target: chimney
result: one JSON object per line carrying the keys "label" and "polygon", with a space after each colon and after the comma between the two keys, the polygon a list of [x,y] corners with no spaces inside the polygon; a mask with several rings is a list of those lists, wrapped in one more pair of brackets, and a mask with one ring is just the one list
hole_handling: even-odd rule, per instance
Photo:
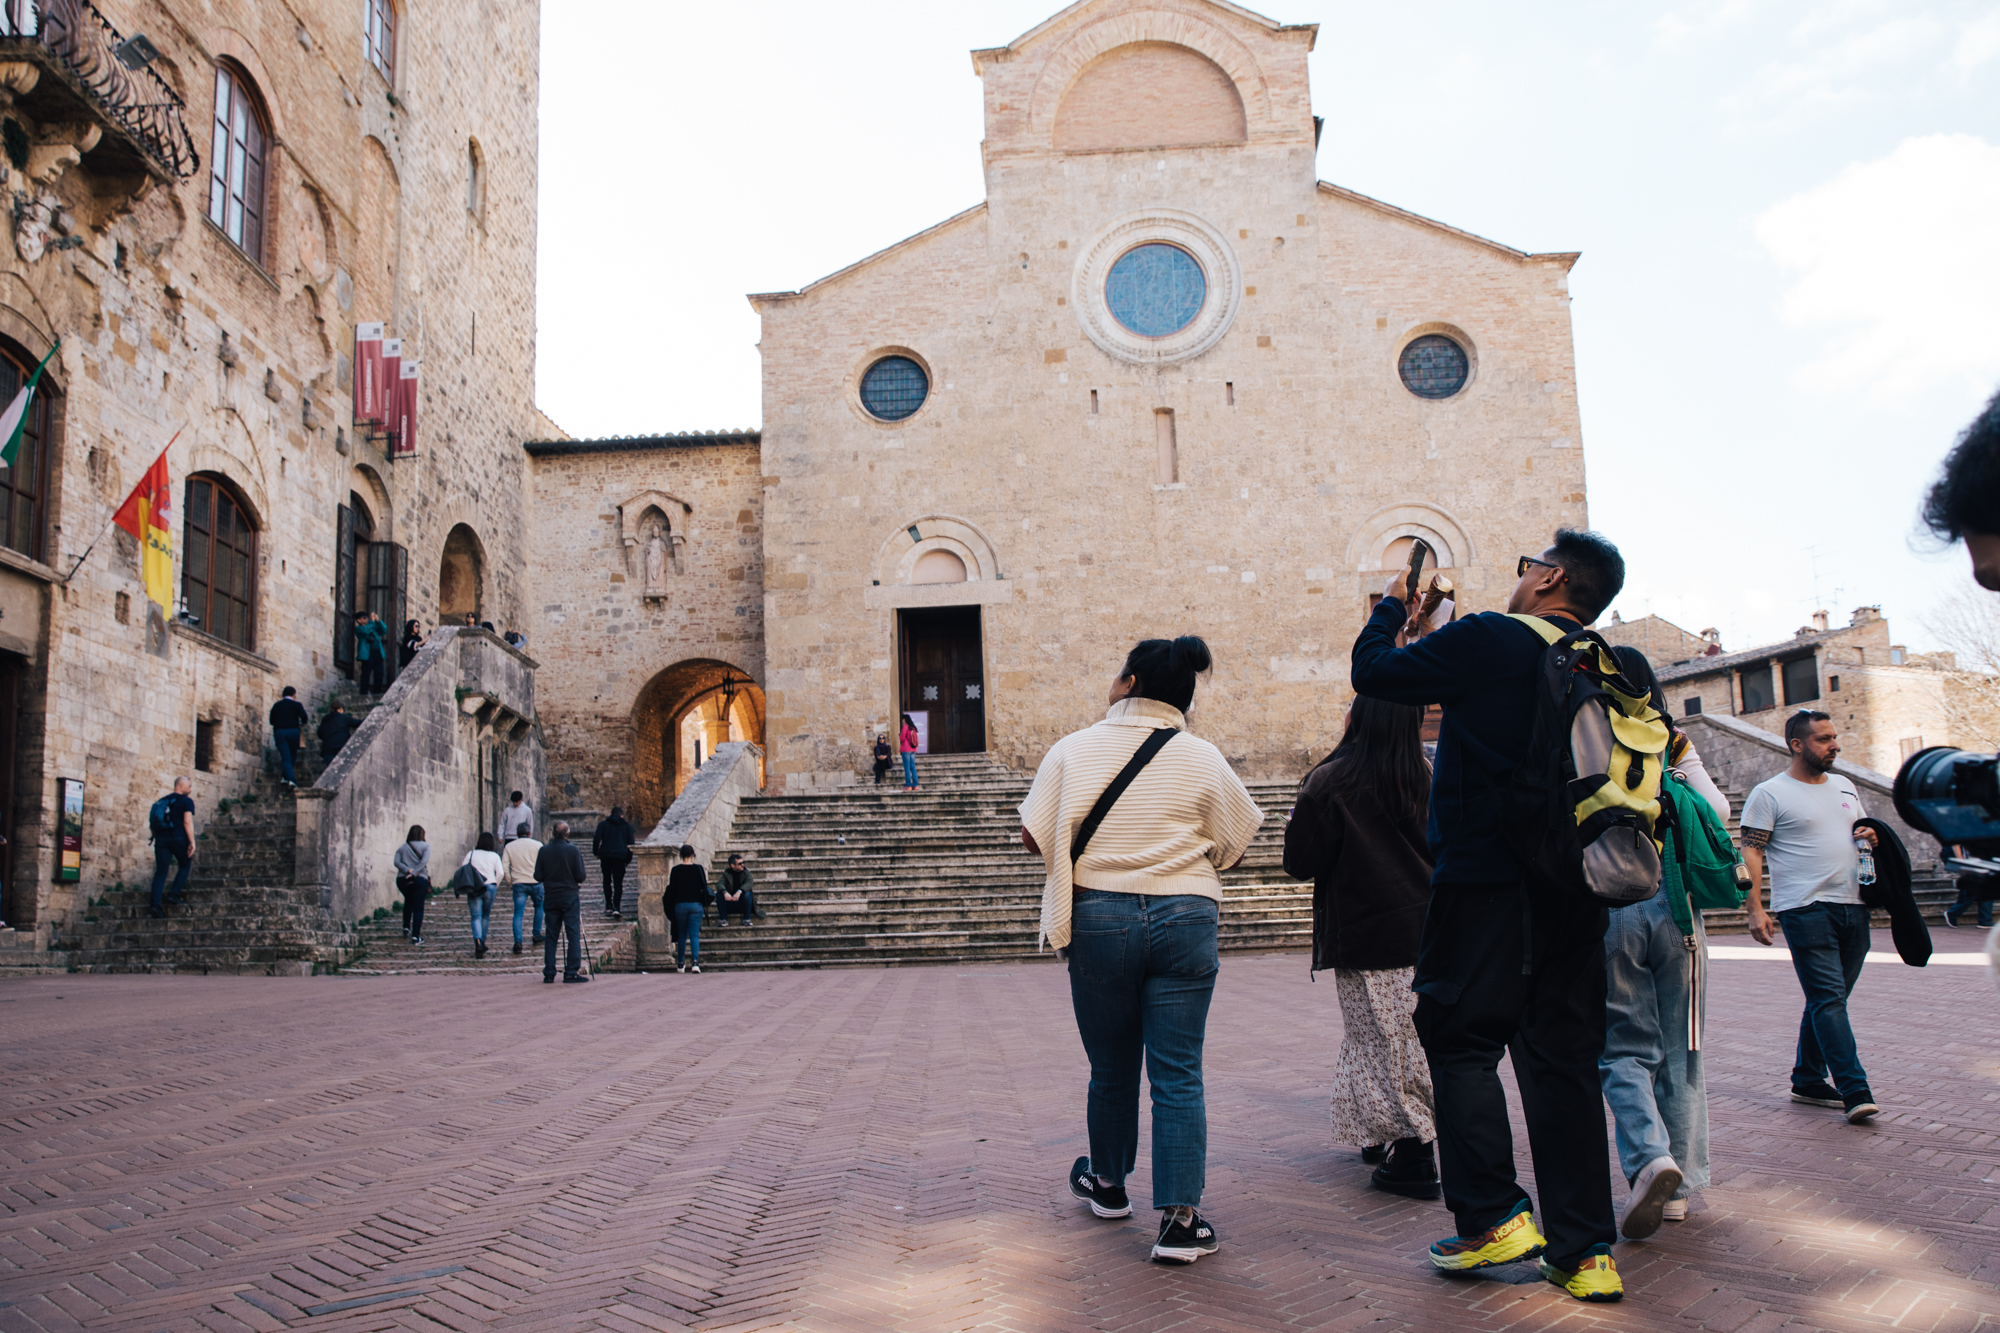
{"label": "chimney", "polygon": [[1700,637],[1711,644],[1720,646],[1719,628],[1709,627],[1700,631]]}
{"label": "chimney", "polygon": [[1882,620],[1880,605],[1856,607],[1852,613],[1850,624],[1852,628]]}
{"label": "chimney", "polygon": [[1814,611],[1811,617],[1815,632],[1824,633],[1829,632],[1829,616],[1827,611],[1823,609]]}
{"label": "chimney", "polygon": [[1612,613],[1611,623],[1614,625],[1622,624],[1623,623],[1621,614],[1616,609]]}

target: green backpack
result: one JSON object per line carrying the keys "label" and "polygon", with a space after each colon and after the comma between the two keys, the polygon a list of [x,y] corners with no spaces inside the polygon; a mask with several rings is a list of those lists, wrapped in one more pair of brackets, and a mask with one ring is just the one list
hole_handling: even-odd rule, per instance
{"label": "green backpack", "polygon": [[1733,910],[1742,908],[1746,894],[1735,878],[1740,859],[1725,825],[1707,801],[1679,773],[1671,773],[1663,789],[1674,813],[1663,859],[1663,885],[1676,923],[1689,937],[1694,933],[1693,910]]}

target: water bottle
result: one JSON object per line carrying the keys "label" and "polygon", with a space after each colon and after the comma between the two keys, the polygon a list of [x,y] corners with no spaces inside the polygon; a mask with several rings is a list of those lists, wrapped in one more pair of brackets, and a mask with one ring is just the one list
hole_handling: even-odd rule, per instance
{"label": "water bottle", "polygon": [[1853,841],[1858,854],[1858,881],[1861,886],[1873,885],[1876,880],[1876,869],[1871,847],[1867,840],[1858,836]]}

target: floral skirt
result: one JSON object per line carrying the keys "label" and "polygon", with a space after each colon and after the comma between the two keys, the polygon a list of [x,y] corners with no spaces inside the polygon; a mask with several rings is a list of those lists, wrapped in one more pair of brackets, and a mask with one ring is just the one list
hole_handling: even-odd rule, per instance
{"label": "floral skirt", "polygon": [[1436,1138],[1430,1070],[1413,1022],[1417,996],[1411,989],[1415,968],[1371,970],[1335,969],[1336,991],[1343,1017],[1344,1038],[1334,1073],[1330,1106],[1333,1141],[1366,1147],[1408,1138],[1430,1141]]}

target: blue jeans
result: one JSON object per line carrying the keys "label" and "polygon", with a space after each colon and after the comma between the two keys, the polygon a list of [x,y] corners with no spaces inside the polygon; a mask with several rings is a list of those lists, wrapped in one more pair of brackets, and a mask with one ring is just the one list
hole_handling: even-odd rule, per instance
{"label": "blue jeans", "polygon": [[279,756],[283,781],[289,784],[296,784],[295,760],[301,741],[301,730],[294,728],[274,729],[274,736]]}
{"label": "blue jeans", "polygon": [[914,751],[906,751],[901,754],[906,787],[915,787],[919,785]]}
{"label": "blue jeans", "polygon": [[540,938],[544,933],[544,887],[538,883],[514,883],[513,888],[513,941],[518,947],[523,941],[523,922],[525,906],[530,897],[534,904],[533,935]]}
{"label": "blue jeans", "polygon": [[699,940],[700,928],[705,912],[704,905],[697,902],[673,904],[672,910],[678,934],[675,944],[675,960],[677,966],[681,966],[691,950],[694,965],[699,963],[700,945]]}
{"label": "blue jeans", "polygon": [[1869,910],[1859,904],[1814,903],[1777,914],[1807,1003],[1801,1020],[1792,1086],[1802,1087],[1828,1078],[1844,1097],[1868,1091],[1868,1078],[1859,1058],[1846,1004],[1861,971],[1871,942]]}
{"label": "blue jeans", "polygon": [[192,853],[191,846],[184,840],[159,840],[154,843],[156,867],[151,887],[151,908],[156,911],[161,910],[163,890],[169,866],[178,860],[178,870],[169,899],[177,904],[182,899],[190,873]]}
{"label": "blue jeans", "polygon": [[1599,1063],[1601,1085],[1614,1116],[1620,1163],[1628,1183],[1654,1159],[1670,1155],[1685,1176],[1677,1198],[1709,1185],[1708,1124],[1700,1035],[1705,1008],[1706,965],[1705,944],[1698,912],[1695,919],[1696,949],[1689,950],[1663,892],[1650,900],[1611,911],[1604,943],[1607,979],[1607,1018],[1605,1048]]}
{"label": "blue jeans", "polygon": [[473,939],[482,943],[487,939],[492,909],[497,896],[497,885],[488,884],[482,893],[467,896],[470,915],[470,922]]}
{"label": "blue jeans", "polygon": [[1206,1118],[1201,1063],[1206,1019],[1217,973],[1218,904],[1211,898],[1191,895],[1157,896],[1078,890],[1067,954],[1074,1013],[1091,1069],[1086,1102],[1091,1171],[1121,1185],[1134,1168],[1137,1154],[1139,1074],[1143,1055],[1152,1098],[1152,1183],[1154,1208],[1200,1205],[1205,1182]]}

